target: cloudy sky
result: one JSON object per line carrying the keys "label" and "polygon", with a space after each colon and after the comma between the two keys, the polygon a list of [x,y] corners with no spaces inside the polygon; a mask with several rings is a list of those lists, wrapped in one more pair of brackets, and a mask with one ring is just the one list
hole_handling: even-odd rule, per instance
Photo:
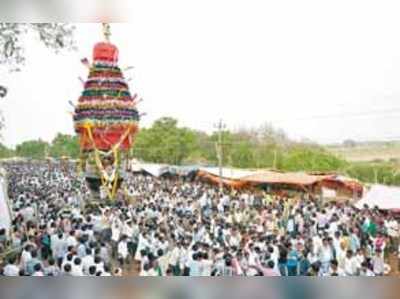
{"label": "cloudy sky", "polygon": [[[112,40],[120,49],[121,67],[134,66],[125,76],[131,79],[131,90],[145,99],[139,108],[146,113],[142,125],[148,125],[160,116],[174,116],[183,125],[212,132],[215,123],[222,118],[230,128],[255,127],[267,122],[282,128],[293,138],[307,138],[323,143],[340,142],[348,138],[359,140],[400,139],[399,121],[400,117],[400,19],[398,15],[400,5],[393,1],[340,0],[334,1],[309,0],[257,1],[180,1],[176,0],[162,1],[138,1],[132,8],[131,23],[112,24]],[[56,55],[39,43],[33,35],[27,38],[27,63],[22,72],[9,74],[0,68],[0,83],[9,86],[9,95],[0,105],[8,125],[3,133],[4,143],[12,146],[22,141],[37,138],[51,140],[57,132],[73,133],[69,101],[76,102],[83,88],[78,77],[86,78],[87,72],[79,60],[84,57],[90,58],[93,45],[102,39],[101,24],[82,23],[77,25],[76,37],[79,48],[77,52]]]}

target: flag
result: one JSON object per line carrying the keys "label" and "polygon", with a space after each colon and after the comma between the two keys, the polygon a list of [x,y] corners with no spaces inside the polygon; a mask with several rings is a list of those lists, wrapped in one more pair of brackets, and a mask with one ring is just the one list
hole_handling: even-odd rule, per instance
{"label": "flag", "polygon": [[88,59],[86,58],[82,58],[84,59],[81,59],[82,64],[89,68],[90,68],[91,65]]}

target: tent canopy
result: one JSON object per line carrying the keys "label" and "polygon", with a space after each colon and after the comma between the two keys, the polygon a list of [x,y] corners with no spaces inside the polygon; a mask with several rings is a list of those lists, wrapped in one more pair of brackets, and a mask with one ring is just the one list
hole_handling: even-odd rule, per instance
{"label": "tent canopy", "polygon": [[400,210],[400,187],[392,187],[381,185],[373,185],[370,189],[359,202],[357,202],[355,206],[359,209],[362,209],[366,204],[370,208],[377,207],[382,210]]}
{"label": "tent canopy", "polygon": [[[350,197],[356,196],[361,197],[363,192],[363,185],[359,182],[349,178],[343,177],[333,173],[317,173],[295,172],[283,172],[271,170],[246,170],[231,168],[222,168],[222,183],[230,187],[237,188],[242,188],[260,185],[267,185],[280,187],[285,186],[293,189],[308,190],[316,188],[314,191],[322,190],[317,188],[329,188],[333,190],[338,194],[343,194],[344,190],[351,195]],[[198,172],[197,176],[217,184],[221,182],[219,178],[219,169],[215,167],[202,167]]]}
{"label": "tent canopy", "polygon": [[[344,177],[329,173],[288,172],[288,173],[270,170],[258,170],[230,168],[222,167],[222,183],[233,188],[242,188],[251,186],[262,185],[290,186],[290,187],[303,190],[307,188],[319,186],[339,190],[345,187],[351,191],[355,190],[361,194],[363,189],[362,184],[349,178]],[[194,174],[203,179],[210,181],[215,184],[219,184],[221,180],[219,177],[220,171],[218,167],[200,167],[195,165],[187,166],[178,166],[158,164],[143,163],[138,161],[132,161],[132,165],[131,169],[135,172],[139,172],[143,171],[157,177],[167,174],[182,176],[187,176]]]}
{"label": "tent canopy", "polygon": [[153,176],[158,177],[162,175],[167,167],[168,166],[163,164],[143,163],[135,163],[137,164],[132,164],[131,169],[134,172],[145,172]]}
{"label": "tent canopy", "polygon": [[258,173],[242,178],[242,179],[251,183],[257,183],[280,184],[294,185],[305,186],[309,186],[324,180],[325,179],[334,177],[331,175],[312,175],[305,173],[300,172],[298,173],[285,173],[270,171],[263,171],[265,172]]}
{"label": "tent canopy", "polygon": [[[228,179],[243,179],[244,177],[252,175],[256,173],[255,171],[238,169],[232,168],[222,168],[222,177]],[[219,168],[217,167],[200,167],[199,170],[215,176],[219,177],[220,173]]]}

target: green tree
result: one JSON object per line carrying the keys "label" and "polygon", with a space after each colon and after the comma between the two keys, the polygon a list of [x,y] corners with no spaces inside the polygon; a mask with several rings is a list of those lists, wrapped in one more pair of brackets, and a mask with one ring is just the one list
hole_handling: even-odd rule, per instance
{"label": "green tree", "polygon": [[187,165],[192,164],[198,165],[202,165],[215,164],[216,162],[216,152],[215,143],[211,141],[210,136],[204,132],[198,131],[193,131],[195,143],[192,148],[193,148],[192,152],[188,154],[188,156],[184,159],[183,163]]}
{"label": "green tree", "polygon": [[50,151],[49,151],[51,156],[57,158],[59,158],[63,156],[67,156],[71,158],[75,159],[79,157],[80,150],[79,146],[78,137],[69,135],[62,134],[58,134],[54,139],[51,144]]}
{"label": "green tree", "polygon": [[49,144],[46,142],[39,139],[40,140],[33,140],[24,142],[16,147],[16,152],[17,156],[28,158],[37,159],[44,159],[46,154],[47,149],[49,148]]}
{"label": "green tree", "polygon": [[397,166],[387,162],[377,163],[369,163],[363,162],[361,163],[352,163],[347,167],[343,169],[343,173],[351,177],[353,177],[367,183],[393,185],[400,186],[400,173]]}
{"label": "green tree", "polygon": [[0,145],[0,157],[1,159],[5,158],[9,158],[14,156],[14,154],[15,154],[13,150],[6,147],[5,145],[1,144]]}
{"label": "green tree", "polygon": [[[223,165],[232,167],[245,168],[273,168],[286,171],[339,171],[347,166],[346,162],[327,151],[322,147],[312,143],[295,143],[290,140],[283,131],[274,129],[271,125],[265,125],[257,129],[241,129],[237,131],[226,130],[222,132],[223,152]],[[210,135],[204,132],[179,127],[176,119],[166,117],[158,120],[149,128],[142,130],[137,137],[136,144],[133,151],[135,156],[146,161],[159,163],[178,164],[205,164],[218,165],[217,148],[220,135],[216,132]]]}
{"label": "green tree", "polygon": [[246,140],[244,140],[235,144],[230,151],[230,160],[232,161],[231,165],[234,167],[245,168],[253,168],[256,163],[255,153],[254,148],[250,141]]}
{"label": "green tree", "polygon": [[159,163],[180,164],[194,152],[196,148],[196,133],[191,129],[178,127],[178,123],[176,119],[165,117],[156,121],[151,128],[141,130],[137,137],[134,149],[134,155],[139,158],[148,161]]}
{"label": "green tree", "polygon": [[321,148],[315,145],[305,145],[301,144],[290,147],[287,153],[284,157],[282,166],[283,170],[292,171],[336,171],[340,169],[346,165],[346,162],[340,159],[332,154]]}

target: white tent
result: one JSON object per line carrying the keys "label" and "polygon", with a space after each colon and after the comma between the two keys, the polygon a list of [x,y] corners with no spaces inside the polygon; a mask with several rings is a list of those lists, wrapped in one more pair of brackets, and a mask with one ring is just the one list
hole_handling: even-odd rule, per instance
{"label": "white tent", "polygon": [[153,176],[158,177],[164,174],[167,168],[168,168],[167,165],[161,164],[147,163],[143,163],[136,161],[132,161],[130,166],[132,171],[135,172],[139,172],[143,171]]}
{"label": "white tent", "polygon": [[153,176],[158,177],[162,175],[166,166],[167,165],[159,164],[143,163],[145,164],[141,164],[142,169]]}
{"label": "white tent", "polygon": [[373,185],[371,188],[364,196],[360,201],[355,204],[358,209],[362,209],[366,204],[370,208],[377,207],[382,210],[400,210],[400,187],[392,187],[381,185]]}
{"label": "white tent", "polygon": [[11,226],[11,214],[10,209],[7,192],[7,187],[6,183],[5,173],[4,169],[0,169],[0,227],[1,229],[5,228],[8,232]]}

